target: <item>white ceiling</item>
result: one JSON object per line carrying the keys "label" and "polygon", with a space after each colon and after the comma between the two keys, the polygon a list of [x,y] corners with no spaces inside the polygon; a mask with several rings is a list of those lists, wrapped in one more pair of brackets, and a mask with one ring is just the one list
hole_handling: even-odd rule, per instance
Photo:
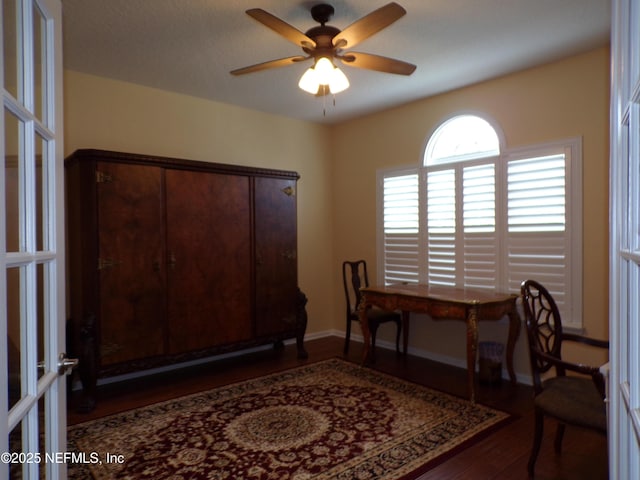
{"label": "white ceiling", "polygon": [[[409,77],[343,67],[352,86],[336,96],[334,107],[332,97],[316,98],[300,90],[296,83],[310,62],[239,76],[229,75],[231,70],[261,62],[301,54],[300,49],[244,13],[248,8],[262,8],[302,31],[317,25],[310,16],[310,6],[326,2],[306,0],[63,0],[64,65],[68,69],[227,103],[294,118],[323,123],[335,123],[606,45],[609,41],[611,0],[397,0],[407,11],[407,15],[357,46],[358,51],[396,58],[417,65],[416,71]],[[389,2],[385,0],[331,0],[336,12],[329,24],[341,29]]]}

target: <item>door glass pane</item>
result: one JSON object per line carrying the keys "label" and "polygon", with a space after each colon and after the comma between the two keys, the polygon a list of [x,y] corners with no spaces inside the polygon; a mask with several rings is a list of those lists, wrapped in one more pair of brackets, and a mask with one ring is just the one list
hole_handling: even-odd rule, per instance
{"label": "door glass pane", "polygon": [[45,31],[46,24],[44,16],[38,7],[34,2],[33,11],[33,29],[34,63],[33,67],[34,81],[34,115],[43,122],[46,114],[46,93],[45,84],[46,86],[45,67],[46,56],[45,43],[46,38]]}
{"label": "door glass pane", "polygon": [[48,392],[39,399],[38,404],[38,451],[42,460],[38,465],[40,469],[39,479],[46,479],[46,465],[47,461],[46,454],[51,452],[47,452],[46,443],[49,432],[46,427],[50,424],[48,417],[49,413],[45,403],[50,394]]}
{"label": "door glass pane", "polygon": [[[627,199],[630,192],[631,192],[630,179],[631,166],[629,161],[619,161],[619,168],[621,172],[621,178],[626,179],[626,182],[620,182],[621,189],[617,194],[620,199]],[[629,130],[628,125],[620,125],[620,136],[621,158],[627,159],[632,148],[631,141],[631,136]],[[629,222],[621,222],[618,228],[620,229],[620,247],[623,249],[629,248],[631,244],[630,240],[632,232],[630,231]],[[629,215],[628,207],[628,203],[620,201],[621,217]]]}
{"label": "door glass pane", "polygon": [[[629,228],[632,233],[630,240],[630,249],[638,251],[640,248],[640,220],[637,214],[637,206],[640,201],[640,165],[638,161],[640,157],[640,136],[636,135],[632,135],[630,150],[630,154],[634,160],[630,161],[628,176],[629,174],[629,203],[628,208],[632,214],[629,217]],[[634,103],[630,109],[630,119],[632,126],[635,125],[637,129],[640,124],[640,104]]]}
{"label": "door glass pane", "polygon": [[4,47],[3,51],[4,77],[4,88],[12,95],[18,99],[18,87],[19,83],[18,79],[17,56],[16,56],[18,45],[17,33],[16,29],[17,19],[16,15],[19,10],[16,7],[16,0],[3,0],[3,43]]}
{"label": "door glass pane", "polygon": [[[10,432],[9,437],[9,449],[12,454],[18,454],[23,451],[22,446],[22,421]],[[18,462],[12,462],[9,469],[10,471],[10,479],[13,480],[20,479],[24,478],[23,473],[23,465]]]}
{"label": "door glass pane", "polygon": [[5,191],[6,213],[6,236],[7,252],[13,252],[20,251],[20,212],[22,191],[21,187],[23,172],[20,160],[22,152],[22,133],[23,125],[15,116],[5,109]]}
{"label": "door glass pane", "polygon": [[8,366],[8,375],[9,383],[8,387],[9,407],[10,409],[20,400],[22,391],[21,386],[21,340],[20,315],[21,311],[20,304],[20,268],[10,268],[7,271],[7,342]]}
{"label": "door glass pane", "polygon": [[[38,354],[37,358],[38,362],[43,362],[45,358],[45,347],[44,342],[45,336],[46,314],[45,307],[46,303],[45,294],[45,285],[46,279],[45,275],[46,269],[46,265],[40,264],[37,267],[37,342]],[[38,379],[45,373],[45,368],[38,368]]]}
{"label": "door glass pane", "polygon": [[35,150],[35,207],[36,211],[35,219],[36,247],[37,251],[49,250],[46,239],[46,224],[48,217],[48,213],[46,210],[47,204],[48,167],[46,155],[46,141],[38,135],[36,135]]}
{"label": "door glass pane", "polygon": [[[36,478],[45,479],[45,475],[46,459],[43,447],[43,439],[40,434],[37,446],[30,446],[28,442],[27,425],[30,417],[26,417],[9,433],[9,451],[15,455],[15,459],[20,461],[10,461],[10,480],[34,479]],[[44,402],[42,398],[38,400],[37,413],[42,417]],[[37,436],[43,425],[42,419],[34,432]],[[32,414],[30,418],[34,418]]]}

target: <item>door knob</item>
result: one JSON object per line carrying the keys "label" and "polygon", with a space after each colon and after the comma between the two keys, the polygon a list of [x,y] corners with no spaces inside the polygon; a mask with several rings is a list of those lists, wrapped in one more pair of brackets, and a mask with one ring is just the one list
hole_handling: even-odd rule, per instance
{"label": "door knob", "polygon": [[78,365],[79,359],[68,358],[66,353],[62,353],[59,355],[58,366],[58,374],[63,375],[68,373],[74,368]]}

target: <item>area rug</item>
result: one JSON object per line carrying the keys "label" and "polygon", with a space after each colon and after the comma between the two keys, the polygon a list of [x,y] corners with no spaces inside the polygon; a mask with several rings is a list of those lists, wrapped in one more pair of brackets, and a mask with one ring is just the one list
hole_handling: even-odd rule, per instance
{"label": "area rug", "polygon": [[336,358],[156,404],[68,427],[69,450],[80,452],[86,462],[69,464],[69,478],[121,479],[296,480],[410,479],[501,425],[509,418],[507,414],[369,369]]}

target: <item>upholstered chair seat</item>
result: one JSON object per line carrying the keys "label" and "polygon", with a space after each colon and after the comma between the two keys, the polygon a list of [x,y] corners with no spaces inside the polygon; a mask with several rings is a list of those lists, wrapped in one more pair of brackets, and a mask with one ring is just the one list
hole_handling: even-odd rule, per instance
{"label": "upholstered chair seat", "polygon": [[575,425],[598,430],[606,434],[607,421],[605,404],[600,393],[595,386],[591,378],[568,376],[550,378],[543,382],[543,391],[535,397],[534,404],[549,415]]}

